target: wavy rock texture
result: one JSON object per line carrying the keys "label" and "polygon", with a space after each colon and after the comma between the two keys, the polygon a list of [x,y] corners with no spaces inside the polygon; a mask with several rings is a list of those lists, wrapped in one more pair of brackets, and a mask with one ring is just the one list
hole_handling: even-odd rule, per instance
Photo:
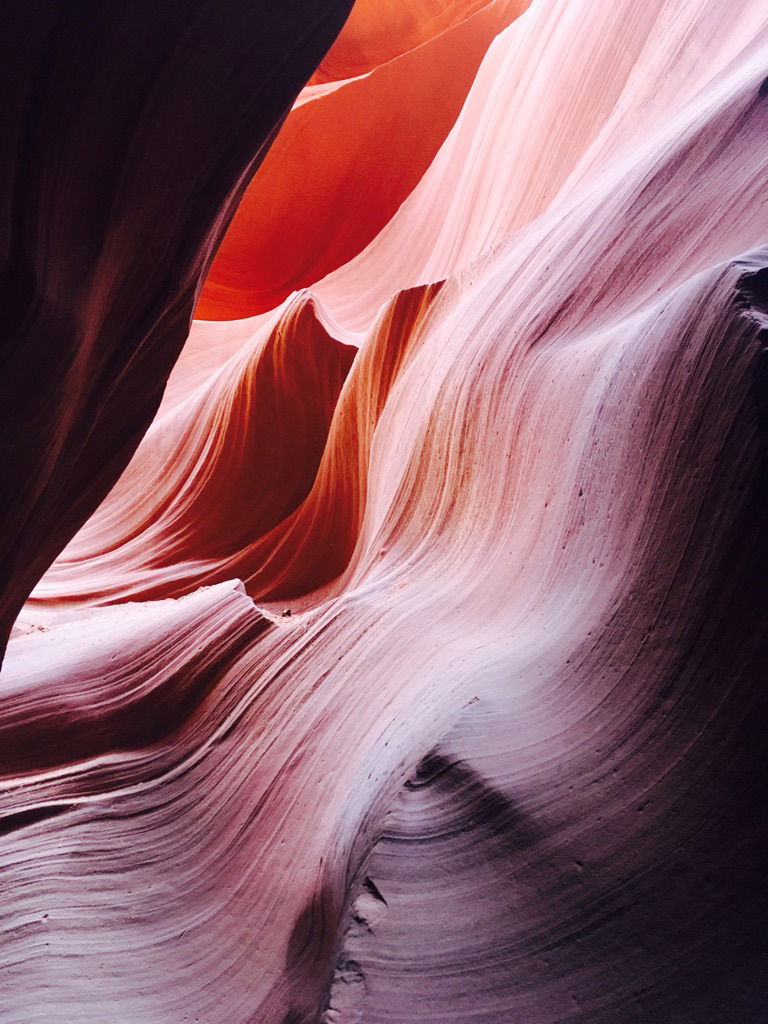
{"label": "wavy rock texture", "polygon": [[228,319],[266,313],[297,289],[311,285],[358,254],[386,224],[425,171],[455,121],[481,61],[493,38],[527,7],[527,0],[415,4],[369,2],[356,5],[352,19],[320,70],[350,76],[330,86],[311,85],[301,94],[262,170],[244,196],[211,269],[195,314],[201,319]]}
{"label": "wavy rock texture", "polygon": [[15,440],[2,446],[2,479],[0,650],[29,589],[119,478],[157,410],[167,378],[186,337],[200,282],[233,209],[291,103],[338,31],[351,5],[347,0],[253,4],[236,0],[227,18],[213,1],[116,4],[85,0],[74,5],[53,0],[4,4],[0,22],[5,120],[0,202],[3,210],[0,261],[0,322],[3,328],[2,434]]}
{"label": "wavy rock texture", "polygon": [[[200,389],[156,421],[117,487],[36,589],[28,608],[45,609],[50,600],[94,604],[130,599],[177,596],[196,586],[236,576],[244,580],[250,595],[263,601],[302,596],[330,582],[347,567],[357,541],[365,506],[368,469],[375,429],[392,388],[424,334],[440,285],[401,292],[381,313],[345,380],[356,348],[333,340],[316,318],[312,302],[301,296],[288,303],[274,323],[265,325]],[[136,498],[150,478],[159,481],[139,504]]]}
{"label": "wavy rock texture", "polygon": [[[768,15],[762,3],[537,0],[495,40],[440,151],[385,228],[348,263],[248,320],[194,325],[157,415],[120,480],[33,592],[9,645],[0,710],[1,1022],[204,1021],[213,1024],[475,1024],[733,1024],[765,1017],[765,741],[768,383]],[[314,89],[397,62],[478,16],[486,6],[420,3],[412,37],[395,5],[362,6],[316,74]],[[315,267],[339,251],[331,233]],[[294,272],[301,275],[306,251],[296,245]]]}

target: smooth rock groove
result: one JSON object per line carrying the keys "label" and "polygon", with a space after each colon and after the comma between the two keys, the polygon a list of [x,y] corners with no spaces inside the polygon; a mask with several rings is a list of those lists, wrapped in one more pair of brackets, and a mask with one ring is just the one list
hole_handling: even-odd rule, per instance
{"label": "smooth rock groove", "polygon": [[[332,47],[345,4],[156,5],[49,5],[15,14],[14,78],[22,162],[0,192],[13,215],[8,267],[9,365],[5,388],[4,607],[14,627],[0,681],[0,1024],[739,1024],[766,1019],[765,876],[768,511],[768,11],[763,0],[534,0],[530,4],[479,0],[360,0]],[[291,104],[270,154],[247,182]]]}

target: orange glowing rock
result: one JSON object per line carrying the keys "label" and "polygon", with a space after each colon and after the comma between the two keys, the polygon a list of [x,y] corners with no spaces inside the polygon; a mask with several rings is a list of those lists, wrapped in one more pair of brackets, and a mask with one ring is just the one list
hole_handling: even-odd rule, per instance
{"label": "orange glowing rock", "polygon": [[[453,25],[441,19],[419,24],[413,47],[367,71],[364,75],[331,88],[309,87],[288,117],[270,153],[243,198],[212,265],[195,314],[200,319],[234,319],[262,313],[280,304],[291,292],[315,282],[356,255],[380,231],[420,179],[456,119],[489,44],[527,5],[527,0],[494,0],[483,5],[465,4],[467,17]],[[387,5],[384,10],[403,18],[403,5]],[[364,10],[351,28],[365,32]],[[378,6],[369,5],[376,13],[373,29],[381,15]]]}
{"label": "orange glowing rock", "polygon": [[[437,87],[443,53],[501,8],[424,0],[411,6],[363,2],[291,116],[264,177],[275,200],[256,229],[242,211],[242,274],[221,297],[250,318],[196,321],[171,376],[141,348],[101,391],[90,360],[113,354],[114,336],[94,331],[49,410],[36,395],[11,394],[45,417],[95,405],[106,433],[62,433],[51,450],[22,436],[30,463],[19,520],[44,553],[13,587],[16,602],[69,534],[41,532],[41,518],[26,513],[40,464],[57,464],[62,517],[71,516],[78,481],[109,480],[116,442],[130,428],[143,437],[120,479],[43,576],[18,618],[0,684],[0,868],[3,889],[0,1024],[170,1024],[195,1019],[213,1024],[601,1024],[761,1021],[765,1011],[763,928],[768,539],[768,400],[768,12],[764,0],[538,0],[495,36],[476,72],[458,118]],[[382,185],[387,146],[402,173],[409,153],[378,127],[405,122],[401,91],[411,82],[415,117],[438,152],[413,145],[414,188],[394,213],[364,199]],[[122,332],[135,252],[111,242],[114,272],[98,293]],[[160,404],[147,432],[125,412],[132,393],[143,415],[145,392]],[[441,144],[430,128],[441,116],[450,128]],[[190,188],[198,166],[184,159],[181,176]]]}

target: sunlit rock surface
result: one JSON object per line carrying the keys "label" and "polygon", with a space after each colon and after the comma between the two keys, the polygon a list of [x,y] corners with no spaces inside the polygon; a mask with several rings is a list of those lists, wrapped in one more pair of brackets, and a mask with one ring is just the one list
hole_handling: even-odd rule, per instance
{"label": "sunlit rock surface", "polygon": [[494,37],[526,9],[530,0],[463,0],[451,3],[360,0],[340,40],[318,72],[324,84],[311,83],[300,96],[261,171],[246,192],[211,268],[195,314],[201,319],[228,319],[264,313],[283,301],[294,289],[308,287],[358,254],[386,224],[423,175],[457,117],[483,57]]}
{"label": "sunlit rock surface", "polygon": [[[201,278],[245,178],[222,200],[200,183],[222,154],[199,138],[201,164],[179,149],[178,192],[147,184],[131,245],[114,244],[105,311],[85,340],[70,326],[38,339],[40,390],[16,384],[8,418],[8,515],[36,548],[8,547],[25,567],[4,577],[9,609],[25,598],[0,676],[0,1021],[4,1024],[178,1024],[742,1024],[766,1017],[765,844],[768,498],[768,11],[762,1],[533,0],[532,4],[361,1],[325,57],[344,5],[297,5],[293,14],[237,5],[196,43],[220,69],[205,87],[233,116],[215,128],[242,147],[241,177],[271,131],[249,74],[290,100],[308,80],[217,254],[185,346],[175,362]],[[108,327],[159,278],[191,281],[182,332],[155,358],[136,356]],[[66,246],[79,238],[73,212],[99,207],[81,180],[50,174],[42,150],[29,163],[72,219]],[[89,307],[56,253],[41,247],[66,308],[88,321]],[[151,95],[165,98],[203,88],[184,51]],[[157,211],[187,205],[208,203],[198,236],[173,234]],[[116,114],[105,63],[92,69],[87,87],[105,124]],[[81,442],[58,426],[96,401],[100,429]],[[92,361],[104,359],[127,406],[97,389]],[[153,157],[152,135],[119,165],[126,180]],[[23,426],[37,416],[55,445],[54,463]],[[79,377],[54,372],[63,349],[77,353]],[[272,63],[240,56],[269,37]],[[57,529],[24,498],[40,489]],[[278,63],[274,32],[298,41]],[[106,43],[83,27],[82,35],[106,63]],[[19,56],[16,71],[36,80],[38,64]],[[50,491],[51,465],[67,484]],[[70,95],[69,119],[86,108]]]}

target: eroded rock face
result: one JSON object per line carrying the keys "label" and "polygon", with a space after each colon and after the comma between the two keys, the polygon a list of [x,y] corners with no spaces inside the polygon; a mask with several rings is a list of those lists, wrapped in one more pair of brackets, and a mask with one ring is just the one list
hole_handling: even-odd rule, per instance
{"label": "eroded rock face", "polygon": [[411,3],[358,0],[346,29],[291,112],[262,169],[244,195],[205,282],[196,313],[199,318],[220,320],[266,313],[295,290],[311,285],[357,256],[388,222],[422,177],[457,118],[481,62],[495,37],[527,9],[531,0],[459,0],[453,3]]}
{"label": "eroded rock face", "polygon": [[161,3],[34,2],[6,5],[2,15],[5,120],[1,177],[0,323],[3,332],[2,419],[2,479],[0,640],[4,643],[16,614],[37,579],[115,483],[157,411],[166,381],[186,337],[201,278],[238,200],[290,104],[336,35],[352,3],[347,0],[255,4],[238,0],[226,12],[209,0]]}
{"label": "eroded rock face", "polygon": [[[218,1024],[628,1024],[732,1024],[765,1016],[764,877],[766,610],[768,238],[768,12],[762,3],[537,0],[494,39],[447,138],[393,218],[350,262],[246,321],[195,322],[156,415],[120,480],[41,580],[19,617],[0,681],[0,836],[2,1024],[203,1021]],[[308,86],[331,94],[351,66],[390,67],[495,5],[422,2],[409,35],[394,4],[362,5]],[[135,359],[128,369],[159,402],[164,370]],[[128,247],[110,297],[144,285]],[[329,108],[305,96],[297,107],[322,135]],[[313,7],[299,51],[305,60],[320,38]],[[336,257],[319,235],[311,247],[316,268]],[[62,462],[79,457],[68,434],[55,435]],[[117,432],[128,422],[112,405],[102,407]],[[300,238],[292,273],[309,273]]]}

